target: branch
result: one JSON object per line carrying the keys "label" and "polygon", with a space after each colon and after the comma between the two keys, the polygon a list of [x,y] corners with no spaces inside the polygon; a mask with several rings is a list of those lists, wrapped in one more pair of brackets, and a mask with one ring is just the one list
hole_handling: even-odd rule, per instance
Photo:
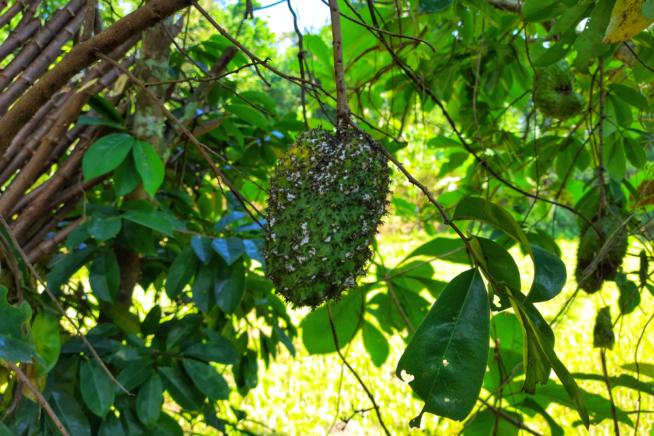
{"label": "branch", "polygon": [[336,350],[341,359],[355,377],[366,393],[373,405],[375,411],[377,415],[379,422],[387,436],[390,436],[390,433],[386,427],[379,410],[379,407],[370,391],[358,374],[354,369],[345,359],[340,350],[338,340],[337,334],[332,314],[330,302],[327,302],[327,307]]}
{"label": "branch", "polygon": [[347,97],[347,93],[345,79],[343,57],[343,46],[340,19],[340,14],[337,0],[329,0],[329,4],[332,26],[333,46],[334,68],[337,96],[337,130],[345,130],[350,122],[350,110]]}
{"label": "branch", "polygon": [[163,20],[178,11],[190,5],[191,0],[152,0],[117,22],[105,31],[88,40],[77,45],[55,66],[44,75],[12,108],[0,121],[0,155],[4,155],[12,140],[18,132],[32,117],[38,110],[43,105],[77,73],[97,61],[96,53],[109,53],[127,40]]}
{"label": "branch", "polygon": [[7,360],[6,362],[9,368],[14,371],[17,375],[36,397],[38,398],[39,402],[54,422],[56,426],[64,436],[70,436],[69,434],[49,404],[45,399],[42,393],[36,388],[25,374],[13,363]]}

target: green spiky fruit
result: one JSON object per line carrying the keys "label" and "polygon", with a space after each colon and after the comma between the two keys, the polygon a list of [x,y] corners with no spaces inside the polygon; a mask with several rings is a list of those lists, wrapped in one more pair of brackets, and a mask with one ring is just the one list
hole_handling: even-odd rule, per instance
{"label": "green spiky fruit", "polygon": [[[575,273],[578,284],[585,291],[590,294],[599,291],[606,280],[614,280],[617,271],[626,253],[628,244],[626,227],[620,227],[620,220],[612,215],[607,215],[592,224],[603,234],[604,242],[593,227],[587,226],[585,232],[581,235],[577,255],[577,265]],[[597,258],[602,250],[605,254],[588,277],[584,277],[583,271]],[[605,243],[611,244],[607,247],[603,247]]]}
{"label": "green spiky fruit", "polygon": [[576,115],[581,111],[585,104],[584,98],[578,93],[574,91],[574,76],[570,67],[566,60],[562,60],[555,64],[542,68],[536,69],[535,85],[535,90],[533,100],[535,107],[539,109],[545,116],[561,120],[567,119]]}
{"label": "green spiky fruit", "polygon": [[385,158],[376,145],[370,146],[363,137],[354,133],[342,133],[335,136],[324,130],[312,130],[301,135],[277,165],[269,193],[267,235],[262,251],[267,263],[267,277],[273,281],[279,294],[294,307],[315,307],[330,299],[338,299],[343,291],[356,285],[357,277],[366,274],[365,269],[373,254],[370,248],[387,207],[391,172]]}

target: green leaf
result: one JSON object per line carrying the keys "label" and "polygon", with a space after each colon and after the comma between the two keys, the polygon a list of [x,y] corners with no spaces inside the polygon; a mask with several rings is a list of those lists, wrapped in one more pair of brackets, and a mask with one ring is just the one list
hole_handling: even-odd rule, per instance
{"label": "green leaf", "polygon": [[643,111],[647,111],[648,107],[648,102],[646,98],[637,90],[631,87],[621,84],[615,83],[611,85],[611,92],[615,94],[619,98],[626,103]]}
{"label": "green leaf", "polygon": [[647,162],[647,158],[646,153],[643,147],[637,140],[630,137],[625,136],[623,139],[624,151],[630,163],[635,167],[640,169],[644,168]]}
{"label": "green leaf", "polygon": [[127,306],[119,302],[115,302],[112,304],[106,302],[100,301],[100,310],[113,321],[114,324],[127,333],[132,333],[136,334],[140,333],[140,321],[138,316],[131,312]]}
{"label": "green leaf", "polygon": [[275,325],[273,325],[273,329],[275,333],[279,338],[279,339],[285,346],[288,350],[290,354],[294,357],[296,356],[296,350],[291,340],[286,334],[279,326]]}
{"label": "green leaf", "polygon": [[215,293],[215,287],[217,272],[220,269],[226,269],[227,267],[223,260],[219,256],[215,256],[208,265],[200,264],[195,277],[192,288],[192,299],[197,308],[202,312],[209,313],[216,304]]}
{"label": "green leaf", "polygon": [[214,226],[214,232],[222,231],[226,226],[246,217],[250,215],[247,212],[235,211],[229,213],[221,218]]}
{"label": "green leaf", "polygon": [[654,378],[654,364],[648,363],[629,363],[621,366],[622,368],[630,371],[639,372],[650,377]]}
{"label": "green leaf", "polygon": [[89,282],[94,296],[101,300],[113,303],[118,291],[120,283],[120,271],[118,262],[115,254],[113,250],[103,250],[92,263],[89,274]]}
{"label": "green leaf", "polygon": [[[515,261],[508,251],[499,244],[489,239],[478,237],[474,237],[473,241],[478,242],[481,253],[476,253],[486,264],[489,272],[496,282],[505,284],[515,291],[520,291],[521,285],[520,271]],[[475,252],[475,245],[472,245]]]}
{"label": "green leaf", "polygon": [[[475,416],[473,421],[463,429],[463,436],[492,436],[496,435],[509,436],[518,436],[520,429],[513,424],[503,419],[499,418],[489,409],[484,409]],[[522,423],[522,416],[519,414],[512,414],[511,417]]]}
{"label": "green leaf", "polygon": [[22,362],[31,363],[33,359],[42,366],[46,366],[45,362],[37,353],[33,346],[20,340],[1,334],[0,335],[0,358],[13,362]]}
{"label": "green leaf", "polygon": [[465,419],[474,407],[481,389],[486,368],[489,348],[489,328],[490,312],[488,298],[482,278],[477,269],[471,269],[455,277],[442,292],[425,318],[400,359],[395,374],[402,379],[403,371],[415,377],[409,384],[419,397],[425,401],[424,411],[459,421]]}
{"label": "green leaf", "polygon": [[615,182],[619,183],[624,179],[626,172],[626,158],[622,140],[615,140],[613,141],[607,141],[604,147],[604,162],[607,167],[609,175]]}
{"label": "green leaf", "polygon": [[240,238],[233,237],[225,239],[221,238],[213,239],[212,246],[213,248],[225,261],[229,266],[233,263],[245,253],[245,247],[242,240]]}
{"label": "green leaf", "polygon": [[510,213],[504,209],[485,199],[472,197],[468,197],[460,201],[455,210],[452,220],[478,220],[484,222],[502,230],[508,235],[521,244],[533,259],[533,254],[529,243],[523,231]]}
{"label": "green leaf", "polygon": [[136,168],[141,177],[145,191],[153,198],[163,182],[165,175],[165,170],[163,162],[152,145],[143,141],[136,141],[132,149],[134,161]]}
{"label": "green leaf", "polygon": [[470,154],[466,152],[460,153],[456,152],[449,155],[449,160],[442,165],[440,169],[437,177],[441,178],[453,171],[461,167],[465,161],[469,158]]}
{"label": "green leaf", "polygon": [[189,377],[193,380],[200,391],[209,398],[215,401],[222,400],[228,400],[230,391],[229,387],[224,378],[212,365],[195,360],[189,359],[183,359],[183,365]]}
{"label": "green leaf", "polygon": [[[48,402],[54,412],[70,435],[81,436],[91,436],[91,429],[87,418],[74,397],[64,392],[54,391],[51,396]],[[50,417],[47,415],[47,422],[52,434],[58,435],[60,432]]]}
{"label": "green leaf", "polygon": [[153,214],[136,211],[128,211],[122,215],[122,218],[152,229],[156,230],[170,237],[173,237],[173,226],[170,221],[163,217]]}
{"label": "green leaf", "polygon": [[619,290],[619,295],[618,304],[623,315],[626,315],[631,313],[637,308],[641,301],[641,297],[637,284],[630,280],[620,281],[616,276],[616,284]]}
{"label": "green leaf", "polygon": [[120,165],[115,170],[113,176],[115,190],[118,197],[126,195],[132,192],[138,185],[141,180],[141,177],[136,167],[135,161],[132,153],[130,153]]}
{"label": "green leaf", "polygon": [[41,376],[49,372],[56,364],[59,358],[61,346],[60,332],[59,327],[59,319],[55,315],[47,313],[45,310],[40,310],[34,320],[32,328],[34,343],[35,341],[35,351],[42,357],[46,364],[45,366],[37,365],[36,369],[37,375]]}
{"label": "green leaf", "polygon": [[166,350],[169,351],[178,348],[188,340],[190,336],[200,329],[203,319],[203,315],[196,313],[190,313],[183,317],[182,319],[175,322],[173,327],[167,337],[166,342]]}
{"label": "green leaf", "polygon": [[590,424],[587,407],[582,392],[579,388],[574,379],[562,362],[558,358],[551,343],[543,337],[539,331],[534,325],[531,319],[521,310],[521,317],[531,328],[534,333],[534,336],[552,368],[554,370],[569,396],[585,427],[588,429]]}
{"label": "green leaf", "polygon": [[136,142],[132,136],[124,133],[115,133],[103,137],[97,140],[89,149],[84,156],[82,165],[85,181],[108,173],[116,168],[121,164]]}
{"label": "green leaf", "polygon": [[155,372],[150,377],[140,388],[138,394],[136,401],[136,408],[139,419],[146,427],[151,428],[155,425],[159,417],[163,403],[163,385],[159,374]]}
{"label": "green leaf", "polygon": [[147,436],[184,436],[184,432],[182,428],[177,421],[166,413],[162,413],[154,427],[147,433]]}
{"label": "green leaf", "polygon": [[[302,331],[302,341],[309,354],[328,354],[336,352],[332,329],[326,306],[323,306],[308,314],[300,324]],[[352,290],[339,301],[331,304],[332,313],[338,339],[339,349],[345,347],[354,337],[361,323],[362,311],[362,301],[361,288]]]}
{"label": "green leaf", "polygon": [[95,359],[91,358],[87,361],[83,361],[80,370],[80,387],[82,395],[86,404],[91,411],[97,415],[103,418],[108,414],[114,401],[115,394],[112,380],[106,372]]}
{"label": "green leaf", "polygon": [[105,126],[123,130],[126,128],[122,124],[111,120],[90,116],[80,116],[77,121],[77,125],[81,126],[86,125],[94,125]]}
{"label": "green leaf", "polygon": [[195,235],[191,240],[191,245],[196,255],[200,260],[200,261],[206,265],[210,262],[215,252],[212,247],[212,241],[210,238],[198,235]]}
{"label": "green leaf", "polygon": [[155,333],[158,329],[161,320],[162,314],[162,310],[160,305],[155,305],[149,311],[141,325],[141,331],[144,336],[147,336]]}
{"label": "green leaf", "polygon": [[234,114],[240,118],[244,121],[257,127],[263,130],[268,130],[269,124],[265,117],[258,110],[248,106],[237,104],[231,104],[226,107],[226,111]]}
{"label": "green leaf", "polygon": [[204,397],[202,393],[198,391],[194,385],[179,369],[176,365],[172,367],[160,367],[159,372],[164,382],[165,388],[175,402],[184,409],[191,411],[200,410],[204,402]]}
{"label": "green leaf", "polygon": [[111,238],[120,232],[122,225],[122,221],[120,217],[116,216],[107,216],[100,214],[94,214],[87,231],[99,242],[103,242]]}
{"label": "green leaf", "polygon": [[[459,239],[438,237],[422,245],[414,250],[404,259],[402,263],[413,257],[420,256],[438,257],[442,260],[467,265],[469,264],[469,259],[465,249],[465,244]],[[455,253],[449,254],[455,251]]]}
{"label": "green leaf", "polygon": [[[152,373],[154,367],[154,363],[152,360],[139,360],[132,363],[125,367],[115,379],[127,390],[131,392],[145,382]],[[117,393],[123,391],[117,385],[113,387]]]}
{"label": "green leaf", "polygon": [[[593,58],[599,57],[603,48],[602,43],[610,18],[616,0],[598,0],[595,4],[593,9],[590,14],[590,19],[586,24],[585,28],[577,38],[574,44],[574,48],[577,52],[577,56],[574,61],[574,66],[581,72],[585,74],[589,74],[589,61]],[[538,0],[530,0],[534,3],[538,3]]]}
{"label": "green leaf", "polygon": [[179,295],[195,273],[196,270],[199,264],[199,260],[195,254],[193,248],[189,246],[184,249],[175,259],[172,264],[169,271],[166,282],[165,287],[166,294],[170,300],[174,300]]}
{"label": "green leaf", "polygon": [[31,345],[33,342],[30,335],[30,323],[32,315],[32,311],[31,307],[27,301],[23,301],[19,307],[13,307],[7,300],[8,289],[4,286],[0,285],[0,332],[4,335],[27,343]]}
{"label": "green leaf", "polygon": [[438,13],[443,11],[449,7],[453,2],[453,0],[420,0],[418,3],[418,12],[431,13]]}
{"label": "green leaf", "polygon": [[526,22],[541,22],[549,20],[558,16],[565,10],[565,6],[562,1],[554,0],[527,0],[522,8],[522,14]]}
{"label": "green leaf", "polygon": [[[227,267],[222,267],[218,269],[215,283],[214,292],[217,304],[226,314],[230,314],[234,313],[243,298],[245,290],[245,269],[243,261],[239,261]],[[233,238],[229,239],[236,239],[242,243],[241,239]]]}
{"label": "green leaf", "polygon": [[567,275],[566,266],[560,258],[551,252],[536,245],[531,245],[534,256],[534,280],[529,294],[526,300],[533,303],[548,301],[554,298],[562,291],[567,279]]}
{"label": "green leaf", "polygon": [[99,428],[97,436],[127,436],[120,421],[113,412],[112,412],[105,418]]}
{"label": "green leaf", "polygon": [[209,336],[210,340],[205,343],[197,343],[192,345],[183,352],[184,355],[194,357],[201,360],[228,365],[232,365],[238,363],[239,359],[239,355],[237,349],[230,341],[220,334],[211,330],[205,329],[203,331]]}
{"label": "green leaf", "polygon": [[48,276],[48,286],[52,292],[56,292],[60,290],[61,286],[68,282],[72,275],[76,273],[90,258],[94,254],[98,247],[89,246],[80,250],[74,251],[65,256],[61,261],[57,263]]}
{"label": "green leaf", "polygon": [[370,357],[373,363],[376,367],[380,367],[389,358],[390,348],[387,339],[377,328],[368,321],[364,321],[362,332],[364,346]]}
{"label": "green leaf", "polygon": [[543,417],[550,427],[551,433],[552,436],[564,436],[564,430],[548,412],[539,404],[530,398],[526,398],[522,403],[522,407],[530,409],[540,414]]}
{"label": "green leaf", "polygon": [[88,101],[89,106],[105,118],[113,121],[121,125],[125,122],[122,117],[111,103],[101,96],[95,93]]}

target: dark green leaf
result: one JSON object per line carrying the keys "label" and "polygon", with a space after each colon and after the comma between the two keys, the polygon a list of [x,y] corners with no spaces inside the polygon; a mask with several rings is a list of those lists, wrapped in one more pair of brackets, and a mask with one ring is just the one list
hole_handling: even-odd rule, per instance
{"label": "dark green leaf", "polygon": [[189,246],[182,251],[175,259],[172,264],[169,271],[165,286],[166,294],[170,300],[174,300],[182,291],[196,271],[199,261],[194,252],[193,248]]}
{"label": "dark green leaf", "polygon": [[[574,62],[575,67],[581,72],[585,74],[589,74],[589,63],[590,59],[600,56],[602,48],[602,43],[610,18],[616,0],[600,0],[596,2],[594,7],[590,14],[590,20],[586,23],[585,28],[575,41],[574,48],[577,52],[577,56]],[[538,0],[531,0],[532,3],[539,3]]]}
{"label": "dark green leaf", "polygon": [[235,211],[229,213],[223,217],[216,223],[214,227],[214,231],[217,232],[223,230],[226,226],[246,217],[249,216],[246,212]]}
{"label": "dark green leaf", "polygon": [[[154,362],[150,360],[138,360],[125,367],[120,373],[116,379],[125,389],[131,392],[145,382],[152,373],[154,366]],[[114,389],[117,393],[122,391],[119,386],[114,386]]]}
{"label": "dark green leaf", "polygon": [[119,197],[129,194],[137,187],[141,180],[141,176],[137,170],[132,153],[129,153],[125,159],[115,170],[113,176],[116,194]]}
{"label": "dark green leaf", "polygon": [[611,85],[611,92],[618,96],[621,100],[628,104],[644,111],[648,110],[648,103],[646,98],[637,90],[631,87],[621,84],[615,83]]}
{"label": "dark green leaf", "polygon": [[145,191],[153,198],[163,182],[165,174],[165,169],[161,159],[152,145],[143,141],[136,141],[133,147],[133,156],[136,168],[141,177]]}
{"label": "dark green leaf", "polygon": [[242,261],[238,261],[230,266],[218,269],[214,290],[214,294],[218,305],[225,313],[230,314],[234,313],[243,298],[245,290],[245,268]]}
{"label": "dark green leaf", "polygon": [[172,367],[163,367],[159,368],[159,373],[162,377],[165,388],[175,402],[184,409],[191,411],[200,410],[204,402],[204,397],[202,393],[198,391],[194,385],[179,369],[176,365]]}
{"label": "dark green leaf", "polygon": [[479,271],[476,269],[465,272],[454,278],[442,292],[420,326],[400,359],[395,374],[402,379],[404,371],[415,378],[409,383],[412,388],[425,402],[425,411],[441,416],[460,421],[466,418],[476,404],[486,369],[489,346],[489,326],[490,312],[487,293]]}
{"label": "dark green leaf", "polygon": [[285,346],[293,357],[297,356],[296,355],[296,351],[294,346],[291,340],[286,334],[279,326],[275,325],[273,325],[273,329],[275,333],[276,333],[280,340]]}
{"label": "dark green leaf", "polygon": [[215,401],[222,400],[228,400],[230,390],[228,385],[224,378],[212,365],[192,359],[183,359],[183,365],[187,373],[201,392],[209,398]]}
{"label": "dark green leaf", "polygon": [[149,428],[153,427],[159,417],[163,403],[163,385],[160,376],[155,372],[150,377],[140,388],[138,394],[136,401],[136,406],[138,417],[145,426]]}
{"label": "dark green leaf", "polygon": [[212,248],[212,243],[211,239],[200,235],[195,235],[191,241],[191,245],[196,255],[200,260],[205,265],[209,263],[215,253],[215,252]]}
{"label": "dark green leaf", "polygon": [[105,118],[113,121],[121,125],[124,121],[122,117],[116,109],[114,105],[98,94],[94,94],[88,101],[89,106]]}
{"label": "dark green leaf", "polygon": [[0,334],[0,358],[14,362],[22,362],[31,363],[33,359],[42,366],[45,367],[45,362],[37,353],[33,346],[20,340]]}
{"label": "dark green leaf", "polygon": [[622,365],[622,369],[623,368],[630,371],[639,372],[650,377],[654,378],[654,364],[648,363],[639,363],[638,364],[634,363],[630,363]]}
{"label": "dark green leaf", "polygon": [[80,370],[80,385],[82,396],[90,410],[97,415],[103,418],[107,415],[113,404],[115,395],[113,382],[107,373],[97,361],[91,358],[87,361],[83,361]]}
{"label": "dark green leaf", "polygon": [[362,333],[364,345],[373,363],[376,367],[380,367],[389,358],[390,348],[387,339],[376,327],[367,321],[364,321],[362,329]]}
{"label": "dark green leaf", "polygon": [[113,250],[103,250],[94,260],[89,273],[89,282],[94,295],[101,300],[113,303],[118,291],[120,283],[120,271],[117,259]]}
{"label": "dark green leaf", "polygon": [[[74,397],[64,392],[54,391],[48,401],[55,414],[59,419],[70,435],[81,436],[91,436],[91,429],[87,418]],[[48,425],[53,434],[61,434],[55,425],[49,416],[47,416]]]}
{"label": "dark green leaf", "polygon": [[168,236],[173,237],[173,226],[170,221],[160,216],[136,211],[128,211],[122,215],[122,218],[152,229],[156,230]]}
{"label": "dark green leaf", "polygon": [[441,12],[448,8],[453,2],[453,0],[420,0],[418,3],[418,12],[432,13],[436,13]]}
{"label": "dark green leaf", "polygon": [[166,413],[162,413],[154,427],[147,432],[147,436],[184,436],[184,431],[176,420]]}
{"label": "dark green leaf", "polygon": [[202,330],[208,335],[210,340],[205,343],[197,343],[191,346],[184,351],[184,355],[207,361],[228,365],[232,365],[238,363],[239,357],[237,349],[228,339],[216,332],[206,329]]}
{"label": "dark green leaf", "polygon": [[632,313],[637,308],[641,301],[641,297],[637,284],[630,280],[624,280],[620,281],[618,277],[616,277],[616,284],[618,287],[620,293],[618,303],[622,314],[625,315]]}
{"label": "dark green leaf", "polygon": [[109,413],[100,426],[97,436],[127,436],[124,429],[118,418],[113,413]]}
{"label": "dark green leaf", "polygon": [[117,216],[108,217],[100,214],[97,214],[92,217],[88,230],[89,234],[93,236],[98,242],[103,242],[111,238],[120,232],[122,224],[121,218]]}
{"label": "dark green leaf", "polygon": [[95,125],[112,127],[118,129],[124,130],[126,128],[122,124],[111,120],[90,116],[80,116],[77,121],[77,125],[81,126],[86,125]]}
{"label": "dark green leaf", "polygon": [[76,273],[90,258],[95,252],[97,248],[92,246],[88,246],[80,250],[74,251],[70,253],[59,262],[57,263],[48,276],[48,287],[54,292],[59,291],[62,285],[68,282],[72,275]]}
{"label": "dark green leaf", "polygon": [[141,325],[141,331],[145,337],[146,336],[156,333],[158,329],[161,320],[162,314],[162,310],[160,305],[155,305],[149,311]]}
{"label": "dark green leaf", "polygon": [[534,280],[526,301],[534,303],[548,301],[555,297],[562,291],[567,279],[567,274],[565,265],[561,259],[554,254],[536,245],[532,245],[534,264]]}
{"label": "dark green leaf", "polygon": [[82,165],[85,181],[108,173],[116,168],[121,164],[136,142],[132,136],[124,133],[115,133],[103,137],[97,140],[89,149],[84,156]]}
{"label": "dark green leaf", "polygon": [[642,169],[647,162],[647,158],[646,153],[642,145],[635,139],[625,136],[623,140],[624,150],[625,154],[629,161],[634,167]]}
{"label": "dark green leaf", "polygon": [[245,253],[245,248],[243,242],[240,238],[233,237],[225,239],[221,238],[213,239],[212,246],[214,249],[225,261],[229,266],[233,263]]}
{"label": "dark green leaf", "polygon": [[169,351],[177,348],[184,344],[189,337],[199,330],[203,320],[203,315],[196,313],[189,313],[180,320],[176,322],[167,337],[166,344],[166,350]]}
{"label": "dark green leaf", "polygon": [[237,104],[231,104],[226,107],[226,111],[234,114],[240,118],[244,121],[257,127],[263,130],[267,130],[269,126],[268,122],[264,116],[258,110],[248,106]]}
{"label": "dark green leaf", "polygon": [[426,243],[412,251],[404,260],[403,262],[413,257],[420,256],[439,257],[439,259],[446,261],[468,265],[469,263],[469,259],[466,253],[465,245],[460,239],[446,238],[438,237]]}
{"label": "dark green leaf", "polygon": [[531,251],[531,247],[522,230],[511,214],[504,209],[485,199],[472,197],[468,197],[460,201],[456,208],[452,220],[478,220],[494,226],[501,230],[521,244],[533,259],[533,254]]}

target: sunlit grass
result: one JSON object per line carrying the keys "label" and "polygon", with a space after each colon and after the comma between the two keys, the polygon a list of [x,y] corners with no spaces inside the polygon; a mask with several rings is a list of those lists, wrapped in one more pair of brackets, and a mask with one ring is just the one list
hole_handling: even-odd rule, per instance
{"label": "sunlit grass", "polygon": [[[375,412],[370,411],[352,416],[355,410],[370,409],[370,403],[364,392],[336,354],[324,356],[310,356],[297,339],[297,355],[294,360],[285,349],[268,370],[260,368],[260,384],[244,398],[232,393],[232,402],[266,427],[250,423],[253,431],[290,435],[323,435],[329,433],[335,435],[382,435]],[[347,360],[354,366],[373,393],[381,408],[384,421],[393,435],[443,435],[457,434],[462,427],[460,423],[425,415],[422,430],[410,430],[407,422],[420,412],[422,402],[412,396],[411,388],[393,375],[396,365],[406,345],[400,337],[390,337],[391,353],[387,362],[380,368],[373,367],[359,334],[347,350]],[[581,291],[564,318],[555,328],[557,354],[571,372],[601,373],[599,350],[592,348],[594,319],[598,308],[611,304],[613,319],[618,315],[618,291],[611,282],[600,293],[590,296]],[[620,321],[616,327],[616,344],[613,351],[606,352],[609,375],[634,374],[621,369],[620,365],[634,361],[634,350],[644,325],[651,314],[654,298],[644,290],[640,308]],[[546,320],[551,320],[575,290],[574,273],[576,241],[558,240],[568,271],[568,282],[562,294],[549,302],[538,305]],[[379,249],[387,266],[395,265],[405,255],[428,239],[417,234],[381,237]],[[584,434],[583,428],[571,426],[579,419],[575,411],[551,404],[547,410],[569,434]],[[613,393],[617,406],[627,412],[637,410],[637,391],[614,387]],[[509,250],[520,266],[524,290],[528,290],[533,269],[530,259],[522,256],[518,247]],[[464,270],[465,266],[436,261],[433,265],[436,279],[449,280]],[[654,354],[654,326],[650,325],[649,333],[643,338],[639,351],[639,361],[652,363]],[[534,419],[525,415],[525,424],[544,435],[550,434],[549,426],[537,415]],[[582,389],[608,397],[604,383],[593,381],[578,381]],[[647,436],[654,423],[654,415],[645,413],[640,417],[639,434]],[[590,435],[613,434],[613,422],[606,420],[590,429]],[[638,270],[638,258],[629,256],[624,263],[625,272]],[[642,393],[641,410],[654,410],[653,398]],[[633,429],[621,424],[621,434],[633,434]],[[641,376],[642,383],[652,383],[652,379]],[[293,313],[298,322],[305,313]],[[423,298],[433,301],[427,292],[423,291]],[[640,250],[633,246],[630,251],[635,254]],[[553,372],[551,382],[558,382]],[[346,425],[340,418],[350,418]],[[638,281],[633,274],[630,279]]]}

